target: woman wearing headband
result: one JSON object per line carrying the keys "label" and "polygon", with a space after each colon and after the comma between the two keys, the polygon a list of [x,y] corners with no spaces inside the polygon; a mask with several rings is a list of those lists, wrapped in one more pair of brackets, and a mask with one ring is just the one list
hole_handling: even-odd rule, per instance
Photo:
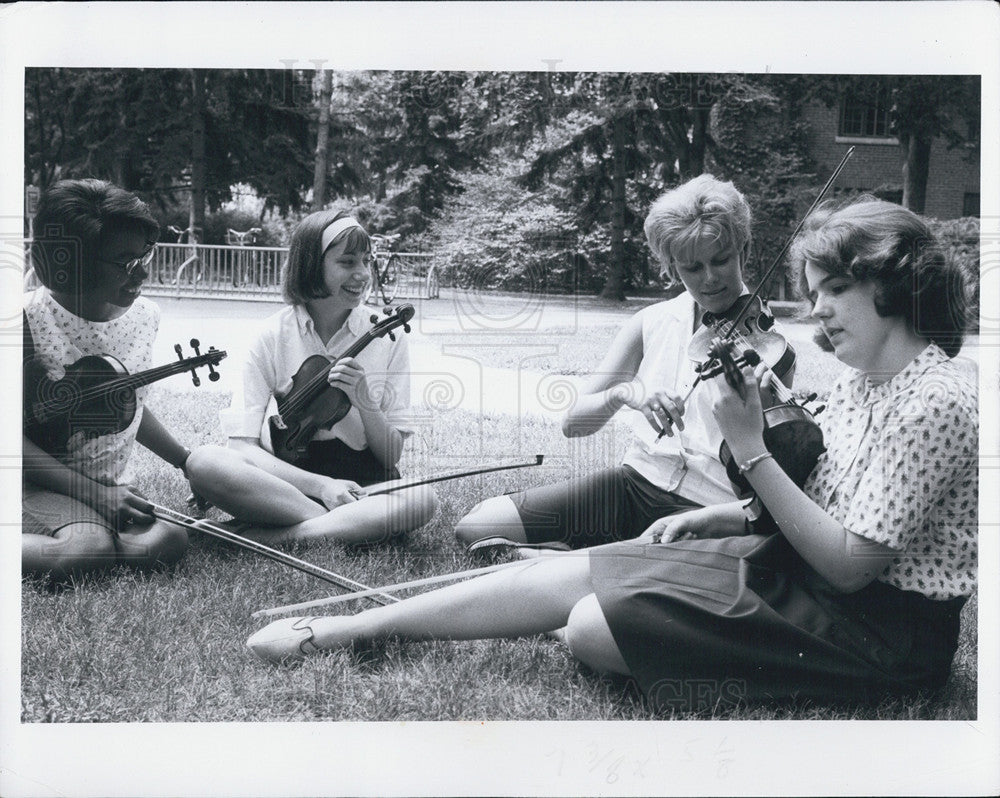
{"label": "woman wearing headband", "polygon": [[319,429],[309,444],[305,459],[294,465],[272,454],[266,432],[268,417],[275,412],[273,399],[287,393],[300,366],[310,356],[319,355],[334,359],[373,326],[362,303],[371,280],[368,259],[371,247],[369,235],[354,218],[343,212],[325,211],[306,216],[294,233],[283,277],[283,293],[288,306],[267,319],[245,362],[242,398],[235,397],[231,407],[221,414],[222,426],[229,439],[229,447],[205,446],[193,452],[186,465],[195,493],[249,525],[240,533],[273,542],[330,538],[353,544],[380,541],[425,524],[433,514],[436,501],[432,489],[422,487],[366,498],[362,486],[398,477],[397,465],[409,430],[406,424],[409,410],[409,356],[406,336],[377,337],[355,357],[339,359],[329,372],[328,384],[345,391],[353,406],[344,418],[327,429]]}

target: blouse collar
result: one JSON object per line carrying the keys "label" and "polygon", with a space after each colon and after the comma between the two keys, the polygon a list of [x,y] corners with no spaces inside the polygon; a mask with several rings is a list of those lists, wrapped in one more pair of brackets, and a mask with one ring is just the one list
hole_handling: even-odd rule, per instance
{"label": "blouse collar", "polygon": [[[348,332],[355,337],[360,336],[365,330],[366,308],[360,306],[351,310],[342,330],[346,327]],[[303,304],[295,304],[293,308],[296,321],[300,332],[303,336],[315,331],[315,326],[313,320]]]}
{"label": "blouse collar", "polygon": [[929,369],[948,361],[948,357],[938,345],[932,342],[901,371],[883,383],[873,384],[864,372],[856,371],[852,379],[852,393],[858,404],[871,405],[903,391],[907,388]]}

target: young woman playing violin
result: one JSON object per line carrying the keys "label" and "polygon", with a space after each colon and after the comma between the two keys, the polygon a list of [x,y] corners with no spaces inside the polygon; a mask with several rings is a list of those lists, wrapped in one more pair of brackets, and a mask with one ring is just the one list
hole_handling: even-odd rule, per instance
{"label": "young woman playing violin", "polygon": [[[43,285],[25,298],[25,410],[67,388],[70,369],[85,357],[110,356],[132,374],[148,369],[159,319],[157,305],[139,296],[160,228],[146,205],[131,192],[99,180],[65,180],[52,185],[42,195],[35,224],[32,258],[36,274]],[[54,447],[30,434],[23,437],[22,567],[25,573],[48,574],[56,579],[104,569],[120,562],[141,566],[170,565],[182,557],[188,544],[185,529],[153,518],[147,500],[131,486],[131,454],[136,440],[175,467],[183,468],[188,452],[143,404],[143,388],[133,395],[132,414],[115,433],[88,429],[67,430],[68,438]]]}
{"label": "young woman playing violin", "polygon": [[[338,357],[373,326],[362,303],[370,281],[370,236],[350,215],[328,211],[306,216],[293,235],[282,288],[288,306],[267,320],[245,363],[243,398],[235,398],[231,409],[222,413],[222,427],[229,437],[229,447],[205,446],[195,450],[187,463],[194,492],[245,523],[241,535],[276,542],[330,537],[349,544],[383,540],[427,523],[437,502],[431,488],[418,487],[382,496],[364,497],[363,486],[399,477],[396,469],[406,436],[409,404],[409,356],[406,338],[375,337],[356,357]],[[349,400],[349,412],[330,426],[316,429],[302,459],[293,462],[275,456],[270,449],[268,418],[277,412],[272,399],[287,395],[301,366],[311,355],[337,361],[321,375],[324,383],[343,392]]]}
{"label": "young woman playing violin", "polygon": [[[653,205],[644,224],[649,245],[672,279],[682,282],[687,291],[673,299],[650,306],[631,318],[617,335],[597,369],[583,384],[580,395],[563,420],[563,432],[569,437],[589,436],[602,429],[621,408],[628,409],[635,438],[621,465],[559,483],[483,501],[459,522],[455,535],[473,550],[514,543],[542,547],[576,548],[636,537],[658,518],[700,506],[732,501],[735,496],[718,455],[721,438],[704,392],[696,391],[686,403],[684,398],[697,377],[689,351],[692,339],[703,328],[706,314],[725,314],[747,293],[741,273],[751,247],[751,216],[748,204],[732,184],[705,174],[663,194]],[[791,383],[791,369],[785,369],[784,379]]]}
{"label": "young woman playing violin", "polygon": [[739,374],[744,397],[721,376],[708,380],[712,411],[737,461],[781,530],[772,535],[746,534],[739,502],[679,514],[656,535],[534,561],[352,616],[286,619],[267,626],[248,640],[260,657],[274,662],[393,636],[407,639],[513,637],[563,628],[572,653],[595,670],[634,676],[655,707],[670,710],[754,700],[877,700],[884,694],[939,687],[946,681],[957,643],[960,611],[976,582],[978,428],[976,385],[952,359],[962,342],[966,307],[960,277],[951,270],[923,220],[899,206],[872,200],[812,216],[791,252],[816,319],[847,369],[834,387],[824,419],[827,447],[802,489],[792,482],[765,449],[758,379],[749,367]]}

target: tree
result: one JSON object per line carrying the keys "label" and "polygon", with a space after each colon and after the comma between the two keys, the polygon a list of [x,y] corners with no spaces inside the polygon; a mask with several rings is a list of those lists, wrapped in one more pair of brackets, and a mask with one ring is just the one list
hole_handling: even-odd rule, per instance
{"label": "tree", "polygon": [[206,100],[205,95],[206,74],[204,70],[192,69],[191,74],[192,91],[191,96],[191,183],[189,229],[196,240],[204,241],[205,205],[205,176],[206,172],[205,153]]}
{"label": "tree", "polygon": [[525,177],[525,185],[536,190],[544,176],[554,179],[561,168],[566,169],[572,196],[578,203],[577,217],[581,230],[600,225],[610,225],[609,257],[602,297],[623,301],[632,276],[631,263],[639,263],[644,282],[648,275],[642,224],[646,208],[657,190],[702,172],[710,141],[708,129],[709,113],[730,78],[687,75],[581,73],[561,78],[555,89],[565,109],[564,120],[577,126],[567,137],[540,149]]}
{"label": "tree", "polygon": [[322,70],[322,85],[320,93],[316,153],[313,183],[313,196],[312,207],[313,211],[319,211],[324,207],[328,158],[330,107],[332,92],[332,70]]}
{"label": "tree", "polygon": [[893,76],[889,81],[892,104],[892,128],[898,139],[903,153],[903,206],[922,215],[925,207],[931,148],[935,137],[945,137],[950,147],[964,146],[972,158],[978,153],[979,139],[980,79],[976,76]]}

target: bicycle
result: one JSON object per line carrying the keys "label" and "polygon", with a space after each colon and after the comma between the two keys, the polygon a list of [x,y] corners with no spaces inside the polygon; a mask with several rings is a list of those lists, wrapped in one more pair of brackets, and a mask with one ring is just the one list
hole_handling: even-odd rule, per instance
{"label": "bicycle", "polygon": [[175,283],[179,287],[181,279],[188,267],[194,267],[191,281],[192,287],[202,280],[202,269],[197,247],[198,243],[194,228],[190,227],[182,229],[170,224],[167,229],[177,237],[176,243],[180,244],[185,243],[185,237],[189,246],[188,256],[179,266],[175,275]]}
{"label": "bicycle", "polygon": [[[240,252],[237,255],[237,261],[232,270],[232,286],[237,287],[254,281],[254,276],[258,287],[262,286],[262,277],[255,257],[247,257],[248,253]],[[245,247],[252,246],[255,242],[256,235],[262,232],[261,228],[255,227],[241,233],[231,228],[227,228],[226,241],[227,245],[235,247]]]}
{"label": "bicycle", "polygon": [[391,235],[372,234],[371,268],[373,283],[372,288],[366,299],[366,303],[376,305],[380,299],[385,306],[391,304],[399,289],[399,285],[402,274],[401,262],[399,256],[391,250],[392,245],[400,238],[399,234]]}

